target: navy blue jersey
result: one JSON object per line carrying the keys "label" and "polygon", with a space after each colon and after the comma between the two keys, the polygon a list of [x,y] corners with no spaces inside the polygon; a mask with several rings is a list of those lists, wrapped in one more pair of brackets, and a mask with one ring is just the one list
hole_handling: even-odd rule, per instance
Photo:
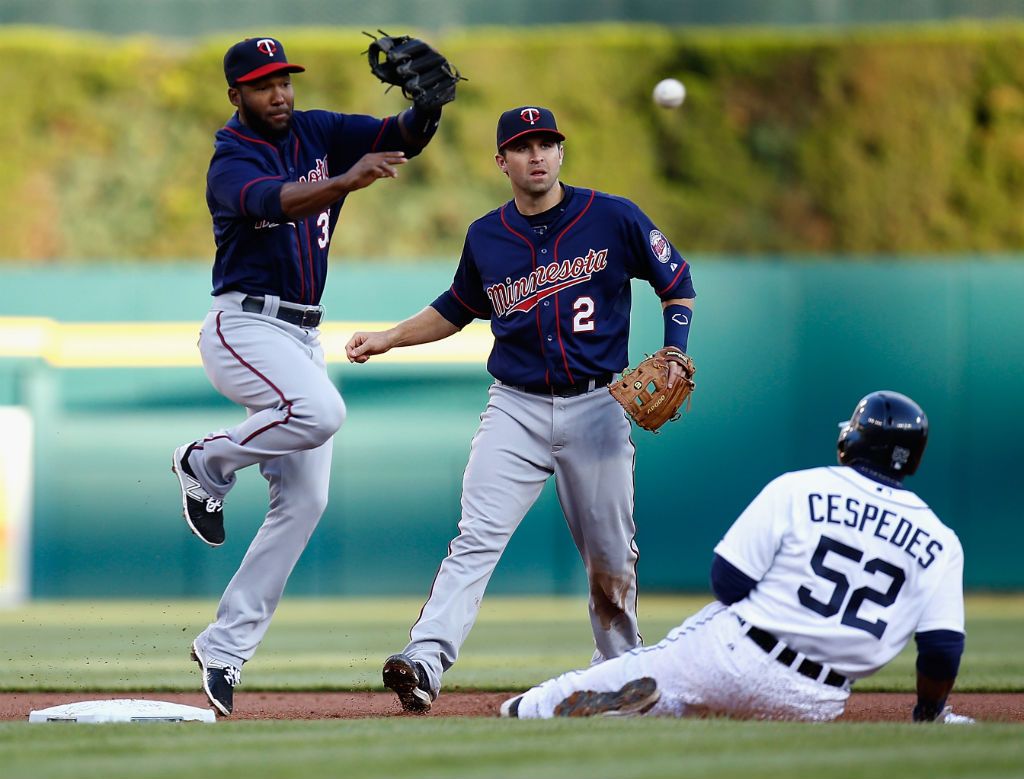
{"label": "navy blue jersey", "polygon": [[488,361],[488,372],[507,384],[570,384],[584,378],[622,370],[627,366],[632,277],[647,280],[661,300],[695,297],[688,264],[637,205],[622,197],[565,186],[565,195],[552,222],[538,235],[511,201],[474,222],[468,230],[460,262],[452,286],[431,304],[441,315],[460,329],[475,318],[489,319],[496,340]]}
{"label": "navy blue jersey", "polygon": [[328,251],[344,198],[318,214],[290,222],[281,209],[280,192],[285,183],[315,181],[344,173],[366,153],[377,151],[405,151],[407,157],[415,156],[422,148],[404,142],[396,117],[379,118],[317,111],[293,111],[291,132],[277,142],[267,140],[239,122],[237,114],[216,134],[215,149],[207,176],[207,201],[213,220],[216,254],[213,272],[213,295],[236,290],[255,295],[272,294],[292,303],[317,304],[322,296],[327,270]]}

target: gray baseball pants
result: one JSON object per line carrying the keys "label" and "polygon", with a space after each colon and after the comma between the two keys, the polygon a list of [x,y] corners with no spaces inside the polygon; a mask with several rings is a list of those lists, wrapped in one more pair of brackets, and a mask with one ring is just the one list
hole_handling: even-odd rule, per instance
{"label": "gray baseball pants", "polygon": [[276,312],[278,298],[267,296],[263,314],[242,312],[240,292],[217,296],[203,324],[199,341],[204,368],[213,386],[224,396],[246,408],[249,415],[240,425],[205,436],[189,460],[201,484],[213,497],[224,498],[234,484],[236,471],[256,463],[269,485],[269,511],[219,602],[216,619],[195,639],[206,656],[239,667],[253,656],[265,633],[291,573],[327,505],[333,436],[345,419],[345,403],[326,373],[324,355],[316,329],[306,330],[267,315]]}
{"label": "gray baseball pants", "polygon": [[635,449],[630,437],[630,426],[621,407],[602,386],[581,396],[565,398],[531,394],[495,382],[489,390],[489,401],[472,442],[470,457],[464,476],[459,532],[440,566],[418,621],[413,626],[405,653],[425,667],[434,694],[440,689],[441,674],[452,666],[475,621],[486,586],[505,547],[550,476],[555,475],[557,495],[573,539],[585,564],[590,586],[589,612],[595,643],[594,662],[620,655],[640,644],[636,614],[636,561],[633,472]]}

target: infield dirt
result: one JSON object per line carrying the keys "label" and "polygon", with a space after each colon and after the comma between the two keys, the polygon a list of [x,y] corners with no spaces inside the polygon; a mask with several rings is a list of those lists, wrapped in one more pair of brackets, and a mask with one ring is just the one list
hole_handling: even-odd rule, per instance
{"label": "infield dirt", "polygon": [[[376,692],[240,692],[235,696],[235,711],[230,720],[309,720],[412,716],[402,712],[393,694]],[[18,692],[0,694],[0,721],[27,720],[30,711],[77,701],[134,698],[166,701],[201,707],[206,705],[205,696],[200,693],[108,692],[100,693]],[[979,721],[1024,722],[1024,693],[955,693],[949,698],[955,712],[973,717]],[[906,693],[854,693],[849,700],[845,715],[838,721],[907,721],[916,696]],[[466,692],[454,691],[442,694],[433,705],[431,717],[496,717],[501,703],[516,692]]]}

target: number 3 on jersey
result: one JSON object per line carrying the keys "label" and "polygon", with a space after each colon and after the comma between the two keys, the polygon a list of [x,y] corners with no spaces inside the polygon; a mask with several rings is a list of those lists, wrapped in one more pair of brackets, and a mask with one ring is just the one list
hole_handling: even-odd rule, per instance
{"label": "number 3 on jersey", "polygon": [[320,212],[317,218],[316,224],[320,231],[317,242],[320,249],[325,249],[329,242],[330,211]]}
{"label": "number 3 on jersey", "polygon": [[811,567],[817,575],[833,583],[834,589],[828,602],[815,599],[809,586],[801,586],[798,591],[799,602],[805,607],[825,617],[833,616],[843,609],[842,624],[865,631],[880,639],[889,623],[884,620],[868,621],[858,616],[858,611],[866,600],[887,608],[894,603],[906,579],[906,571],[878,557],[865,562],[862,569],[869,574],[880,573],[890,578],[890,584],[885,592],[865,587],[857,588],[846,602],[850,586],[848,578],[840,571],[827,566],[826,557],[831,553],[858,563],[864,555],[861,551],[828,536],[822,536],[811,560]]}

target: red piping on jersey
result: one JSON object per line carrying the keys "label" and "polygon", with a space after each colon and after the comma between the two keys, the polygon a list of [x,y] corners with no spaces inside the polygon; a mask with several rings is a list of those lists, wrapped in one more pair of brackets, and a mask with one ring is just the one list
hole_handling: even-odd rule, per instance
{"label": "red piping on jersey", "polygon": [[[555,311],[556,331],[563,360],[564,365],[569,383],[576,383],[568,364],[566,351],[560,330],[559,296],[555,294]],[[558,260],[558,250],[559,242],[564,236],[584,215],[589,209],[595,197],[595,191],[591,190],[590,198],[582,210],[564,229],[558,236],[554,243],[554,256],[556,263]]]}
{"label": "red piping on jersey", "polygon": [[282,424],[287,424],[292,414],[292,402],[288,401],[279,388],[265,376],[242,358],[227,342],[221,329],[221,318],[223,312],[218,311],[216,318],[216,326],[218,337],[223,345],[237,361],[254,374],[276,393],[284,405],[285,411],[285,416],[283,420],[275,421],[252,433],[239,443],[243,446],[258,435],[272,428]]}
{"label": "red piping on jersey", "polygon": [[480,312],[476,310],[463,301],[456,292],[454,284],[449,288],[453,296],[462,306],[475,315],[483,318],[487,316],[487,312]]}
{"label": "red piping on jersey", "polygon": [[240,208],[242,215],[249,216],[249,215],[245,206],[245,199],[246,193],[249,187],[258,182],[268,180],[280,180],[280,176],[266,176],[251,180],[243,186],[240,195]]}
{"label": "red piping on jersey", "polygon": [[230,132],[239,138],[248,142],[264,144],[275,150],[278,154],[278,158],[280,159],[280,153],[276,146],[264,140],[249,137],[226,125],[223,129],[224,129]]}
{"label": "red piping on jersey", "polygon": [[309,303],[312,304],[315,302],[316,288],[316,275],[315,275],[311,241],[308,218],[303,220],[307,239],[307,255],[309,259],[310,281]]}
{"label": "red piping on jersey", "polygon": [[291,224],[294,230],[297,248],[298,269],[300,276],[300,292],[299,301],[294,302],[299,302],[303,300],[305,296],[305,277],[302,253],[301,241],[299,236],[298,227],[293,221]]}
{"label": "red piping on jersey", "polygon": [[212,435],[205,437],[201,442],[194,444],[194,449],[202,450],[205,443],[217,440],[224,439],[230,440],[230,437],[226,435]]}
{"label": "red piping on jersey", "polygon": [[376,151],[377,145],[382,137],[391,117],[386,117],[383,121],[382,125],[371,147],[371,152]]}
{"label": "red piping on jersey", "polygon": [[[536,256],[536,251],[533,243],[524,236],[511,228],[505,217],[506,204],[500,210],[500,218],[503,225],[508,231],[525,242],[530,250],[533,270],[537,269]],[[540,308],[536,309],[536,319],[541,353],[545,360],[543,334],[540,317]],[[546,367],[545,372],[545,383],[550,385],[550,376],[549,371]]]}
{"label": "red piping on jersey", "polygon": [[680,268],[677,274],[667,286],[661,290],[655,293],[659,296],[674,286],[684,271],[688,267],[688,263],[684,260],[683,260]]}

